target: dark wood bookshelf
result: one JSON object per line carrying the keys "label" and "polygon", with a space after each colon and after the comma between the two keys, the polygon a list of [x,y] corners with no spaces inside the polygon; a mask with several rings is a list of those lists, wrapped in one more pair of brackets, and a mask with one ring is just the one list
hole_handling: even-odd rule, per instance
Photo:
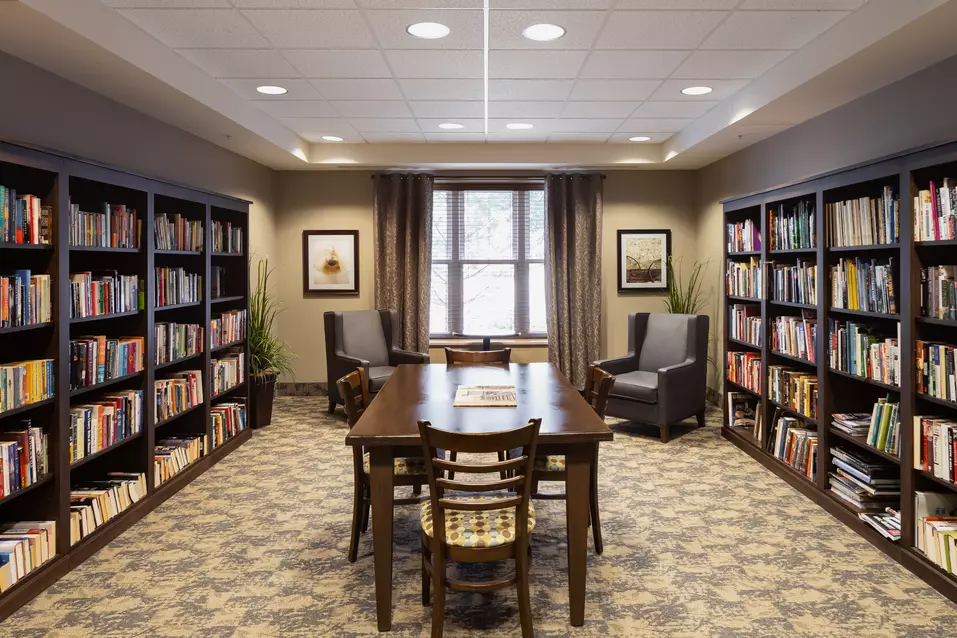
{"label": "dark wood bookshelf", "polygon": [[[158,370],[173,366],[184,362],[194,360],[203,356],[203,351],[198,353],[179,358],[168,362],[154,365],[154,370]],[[236,345],[240,345],[244,342],[236,342]]]}
{"label": "dark wood bookshelf", "polygon": [[806,310],[817,310],[817,306],[812,304],[807,304],[795,302],[779,301],[773,299],[769,299],[767,304],[778,306],[796,308]]}
{"label": "dark wood bookshelf", "polygon": [[731,379],[726,379],[726,383],[734,388],[735,391],[741,391],[749,393],[757,397],[761,397],[761,394],[751,389],[730,380]]}
{"label": "dark wood bookshelf", "polygon": [[[35,483],[0,499],[0,519],[11,521],[24,519],[56,521],[57,554],[0,595],[0,621],[102,548],[252,436],[248,428],[203,456],[159,488],[154,486],[154,452],[157,428],[192,413],[188,425],[212,441],[212,385],[209,373],[211,358],[209,324],[213,314],[210,277],[214,257],[226,270],[233,293],[230,308],[249,310],[249,202],[160,180],[57,153],[0,141],[0,162],[18,169],[0,177],[0,184],[37,196],[53,211],[50,245],[0,243],[9,270],[28,266],[35,272],[52,275],[53,322],[0,329],[0,351],[8,352],[8,345],[16,345],[15,353],[0,356],[0,363],[37,359],[54,359],[54,397],[0,413],[0,419],[25,416],[49,436],[49,472]],[[70,457],[70,405],[96,399],[113,388],[135,389],[144,392],[141,431],[72,463]],[[70,545],[70,492],[72,483],[104,478],[109,471],[141,472],[146,476],[147,492],[145,497],[77,543]],[[143,336],[145,370],[71,391],[69,341],[78,335],[97,334]],[[122,273],[139,276],[144,305],[135,311],[71,319],[71,272],[108,268],[111,258],[122,262]],[[92,211],[103,202],[131,207],[143,218],[139,249],[70,246],[70,202]],[[209,251],[167,251],[155,249],[154,216],[180,213],[189,219],[203,222],[204,245],[210,245],[212,220],[226,220],[244,229],[242,251],[223,261]],[[159,424],[155,424],[154,384],[160,370],[190,360],[203,372],[204,402]],[[190,321],[204,326],[205,340],[201,353],[159,366],[151,365],[156,353],[155,324],[163,311],[189,307]],[[155,270],[156,266],[182,267],[203,277],[202,302],[155,308]],[[249,360],[249,344],[245,338],[229,344]],[[230,398],[248,401],[248,386],[230,389]],[[170,436],[183,432],[178,424],[170,427]]]}
{"label": "dark wood bookshelf", "polygon": [[211,253],[213,257],[235,257],[240,258],[244,257],[244,254],[240,253],[220,252],[216,251]]}
{"label": "dark wood bookshelf", "polygon": [[769,348],[768,353],[772,356],[782,358],[806,366],[817,367],[817,363],[803,358],[778,351]]}
{"label": "dark wood bookshelf", "polygon": [[228,388],[220,392],[216,393],[212,395],[211,400],[219,399],[226,395],[232,394],[236,391],[245,387],[245,381],[240,381],[239,383]]}
{"label": "dark wood bookshelf", "polygon": [[165,419],[158,421],[153,425],[154,429],[166,425],[183,417],[188,414],[192,413],[199,409],[204,407],[204,403],[200,403],[185,409],[172,415],[171,415]]}
{"label": "dark wood bookshelf", "polygon": [[726,437],[735,437],[739,438],[747,444],[759,449],[761,449],[761,443],[753,434],[750,428],[740,428],[729,426],[725,426],[723,430],[727,431]]}
{"label": "dark wood bookshelf", "polygon": [[741,296],[725,295],[729,301],[733,301],[751,303],[760,303],[762,300],[758,298],[754,298]]}
{"label": "dark wood bookshelf", "polygon": [[728,342],[736,344],[744,347],[761,350],[761,345],[754,344],[746,341],[728,337]]}
{"label": "dark wood bookshelf", "polygon": [[769,398],[767,400],[768,404],[784,411],[793,416],[813,425],[817,425],[818,421],[813,417],[806,415],[795,409],[785,404],[777,402]]}
{"label": "dark wood bookshelf", "polygon": [[947,488],[952,491],[957,492],[957,484],[938,477],[928,471],[915,469],[915,472],[919,475],[923,477]]}
{"label": "dark wood bookshelf", "polygon": [[191,302],[158,306],[154,307],[154,312],[158,312],[188,308],[197,307],[203,305],[203,301],[199,301],[195,302]]}
{"label": "dark wood bookshelf", "polygon": [[738,257],[742,257],[761,256],[761,251],[735,251],[728,253],[728,257],[733,258]]}
{"label": "dark wood bookshelf", "polygon": [[242,295],[234,295],[232,296],[227,296],[214,298],[210,301],[214,304],[233,302],[243,300],[246,298]]}
{"label": "dark wood bookshelf", "polygon": [[236,347],[243,344],[245,341],[233,341],[211,348],[211,352],[217,352],[226,349]]}
{"label": "dark wood bookshelf", "polygon": [[[921,317],[920,276],[922,267],[951,264],[957,240],[914,241],[913,198],[933,180],[951,173],[957,164],[957,141],[889,156],[794,183],[723,202],[726,223],[739,223],[750,218],[767,245],[770,210],[779,203],[800,199],[814,203],[817,249],[769,250],[766,245],[760,253],[762,264],[782,255],[806,256],[820,266],[815,303],[793,304],[724,295],[723,334],[718,335],[726,365],[727,352],[745,350],[730,335],[727,316],[730,303],[745,302],[760,304],[762,321],[766,331],[783,307],[795,307],[815,312],[819,330],[814,363],[799,361],[817,373],[818,385],[818,450],[816,481],[810,481],[767,451],[766,444],[776,406],[806,420],[803,416],[768,399],[768,361],[795,358],[770,351],[769,343],[750,350],[761,353],[762,394],[741,388],[722,375],[722,397],[729,391],[747,392],[754,396],[765,426],[761,442],[729,426],[726,413],[721,435],[862,537],[957,603],[957,579],[931,563],[916,549],[914,492],[931,486],[957,493],[957,486],[913,467],[914,447],[913,419],[915,415],[937,415],[952,419],[957,412],[957,403],[918,393],[915,343],[918,339],[957,344],[957,321]],[[836,442],[855,446],[900,467],[902,537],[896,542],[885,537],[856,516],[861,511],[837,497],[829,489],[828,473],[832,466],[830,449]],[[892,322],[899,323],[900,387],[829,368],[828,319],[854,317],[863,324],[886,328]],[[894,258],[898,315],[831,308],[829,265],[844,256],[867,255],[882,260]],[[890,244],[828,247],[827,205],[866,196],[879,198],[886,185],[898,196],[898,242]],[[900,402],[900,455],[889,454],[868,444],[865,437],[853,437],[830,426],[831,415],[843,412],[870,412],[875,402],[887,393]],[[726,275],[726,264],[737,255],[729,255],[725,241],[721,274]],[[768,297],[771,283],[766,278],[759,296]]]}

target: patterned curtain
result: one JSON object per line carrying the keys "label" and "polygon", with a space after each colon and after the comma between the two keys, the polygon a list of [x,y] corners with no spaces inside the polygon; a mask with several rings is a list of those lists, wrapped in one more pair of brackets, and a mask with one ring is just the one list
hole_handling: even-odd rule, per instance
{"label": "patterned curtain", "polygon": [[429,318],[432,257],[432,238],[433,176],[425,174],[376,174],[374,178],[374,300],[376,309],[395,309],[399,317],[400,348],[427,353],[429,345]]}
{"label": "patterned curtain", "polygon": [[577,388],[583,389],[589,363],[599,359],[601,311],[601,252],[603,176],[599,174],[548,174],[545,181],[546,231],[546,298],[549,360],[556,365]]}

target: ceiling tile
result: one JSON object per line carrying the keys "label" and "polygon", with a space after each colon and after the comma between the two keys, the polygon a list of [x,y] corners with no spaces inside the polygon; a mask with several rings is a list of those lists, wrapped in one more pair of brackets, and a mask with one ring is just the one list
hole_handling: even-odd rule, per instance
{"label": "ceiling tile", "polygon": [[357,118],[348,120],[354,128],[361,133],[383,132],[402,133],[420,133],[419,129],[414,119],[388,118],[369,118],[367,119]]}
{"label": "ceiling tile", "polygon": [[484,59],[482,51],[465,50],[461,51],[449,50],[392,50],[385,52],[386,58],[394,71],[396,78],[482,78],[484,74]]}
{"label": "ceiling tile", "polygon": [[402,100],[403,96],[394,80],[390,79],[313,79],[309,81],[326,100]]}
{"label": "ceiling tile", "polygon": [[698,101],[694,102],[647,102],[643,104],[634,112],[633,117],[638,118],[696,118],[701,116],[719,103],[714,101]]}
{"label": "ceiling tile", "polygon": [[284,78],[297,78],[301,76],[292,65],[275,50],[255,49],[211,49],[205,50],[190,49],[177,51],[183,56],[214,77],[219,78],[256,78],[263,77]]}
{"label": "ceiling tile", "polygon": [[581,71],[580,78],[663,79],[669,77],[688,56],[689,51],[676,50],[644,51],[593,51]]}
{"label": "ceiling tile", "polygon": [[415,101],[409,103],[413,113],[417,118],[484,118],[484,101]]}
{"label": "ceiling tile", "polygon": [[630,116],[635,110],[638,105],[638,102],[567,102],[561,114],[562,118],[625,118]]}
{"label": "ceiling tile", "polygon": [[463,132],[437,133],[425,133],[424,136],[429,143],[485,143],[485,136],[484,131],[479,133],[473,132],[461,133]]}
{"label": "ceiling tile", "polygon": [[[427,134],[432,133],[440,134],[453,133],[473,133],[480,132],[484,133],[485,124],[484,119],[417,119],[420,130]],[[446,131],[437,127],[443,122],[452,122],[464,125],[465,129]]]}
{"label": "ceiling tile", "polygon": [[245,10],[241,12],[276,48],[370,49],[375,47],[375,42],[359,10],[287,10]]}
{"label": "ceiling tile", "polygon": [[484,86],[481,79],[402,79],[399,83],[407,100],[432,100],[441,101],[464,100],[484,100]]}
{"label": "ceiling tile", "polygon": [[310,78],[391,78],[391,72],[378,50],[288,50],[280,52],[303,75]]}
{"label": "ceiling tile", "polygon": [[231,9],[197,9],[191,10],[169,9],[121,9],[119,13],[170,48],[270,48],[269,42],[264,38],[238,13]]}
{"label": "ceiling tile", "polygon": [[489,79],[489,99],[496,101],[500,100],[517,101],[562,101],[566,99],[574,84],[574,80],[525,80]]}
{"label": "ceiling tile", "polygon": [[759,10],[855,10],[863,6],[867,0],[744,0],[738,8],[740,10],[754,9]]}
{"label": "ceiling tile", "polygon": [[[619,132],[612,135],[609,140],[610,143],[649,144],[656,144],[661,142],[672,136],[673,132],[646,132]],[[629,138],[640,134],[650,137],[652,139],[642,142],[631,142]]]}
{"label": "ceiling tile", "polygon": [[356,8],[355,0],[231,0],[232,4],[238,8],[260,8],[281,9],[285,8],[302,9],[352,9]]}
{"label": "ceiling tile", "polygon": [[632,132],[632,136],[643,133],[662,132],[666,132],[673,133],[681,130],[686,126],[694,121],[693,119],[649,119],[633,118],[626,121],[621,128],[622,132]]}
{"label": "ceiling tile", "polygon": [[547,119],[558,117],[563,107],[563,102],[559,101],[549,102],[523,101],[489,101],[489,118],[536,118]]}
{"label": "ceiling tile", "polygon": [[605,119],[560,118],[553,120],[552,131],[572,132],[583,133],[611,133],[618,129],[623,122],[625,118]]}
{"label": "ceiling tile", "polygon": [[199,8],[230,8],[231,6],[228,0],[101,0],[102,3],[108,6],[116,8],[188,8],[192,9]]}
{"label": "ceiling tile", "polygon": [[752,79],[758,77],[790,55],[790,51],[712,51],[696,51],[673,73],[672,78],[688,78],[737,79]]}
{"label": "ceiling tile", "polygon": [[255,89],[259,86],[277,83],[274,78],[266,79],[259,79],[223,79],[219,81],[232,89],[243,97],[250,100],[273,101],[317,100],[321,97],[315,89],[307,82],[301,79],[289,79],[281,80],[280,86],[287,89],[287,94],[272,96],[260,93]]}
{"label": "ceiling tile", "polygon": [[609,137],[610,133],[579,133],[557,132],[549,134],[547,141],[551,143],[604,143]]}
{"label": "ceiling tile", "polygon": [[[730,96],[748,84],[748,80],[704,80],[698,79],[666,80],[660,87],[649,99],[653,101],[667,101],[698,102],[721,101]],[[702,85],[712,87],[712,92],[704,95],[690,96],[682,94],[681,90],[688,87]]]}
{"label": "ceiling tile", "polygon": [[608,20],[595,49],[695,49],[721,21],[728,13],[720,11],[615,11]]}
{"label": "ceiling tile", "polygon": [[701,47],[707,49],[799,49],[834,25],[849,13],[837,11],[736,11],[709,36]]}
{"label": "ceiling tile", "polygon": [[729,10],[734,9],[741,0],[619,0],[617,7],[619,9],[634,9],[649,10],[658,9],[681,10]]}
{"label": "ceiling tile", "polygon": [[[381,49],[482,49],[484,28],[483,11],[445,10],[379,10],[366,13]],[[407,33],[407,26],[421,22],[438,22],[450,28],[451,33],[443,38],[431,40],[418,38]]]}
{"label": "ceiling tile", "polygon": [[339,114],[327,102],[319,100],[301,100],[289,101],[267,100],[253,100],[252,103],[270,115],[281,118],[336,118]]}
{"label": "ceiling tile", "polygon": [[570,96],[570,100],[581,101],[643,101],[662,84],[659,80],[588,80],[578,80]]}
{"label": "ceiling tile", "polygon": [[300,135],[307,136],[317,139],[324,135],[332,135],[342,137],[348,140],[358,138],[357,132],[349,125],[347,121],[340,118],[279,118],[282,123]]}
{"label": "ceiling tile", "polygon": [[[551,131],[556,120],[552,119],[512,118],[489,118],[488,129],[490,135],[494,134],[499,135],[506,134],[514,136],[526,136],[531,137],[539,135],[544,136]],[[514,130],[506,128],[508,123],[524,123],[533,125],[533,129]]]}
{"label": "ceiling tile", "polygon": [[578,72],[587,56],[587,51],[541,51],[513,50],[509,51],[489,51],[489,78],[526,78],[530,79],[565,78],[572,78],[577,77]]}
{"label": "ceiling tile", "polygon": [[413,116],[405,101],[331,101],[331,105],[342,117],[357,118],[408,118]]}
{"label": "ceiling tile", "polygon": [[[553,11],[545,12],[501,10],[492,10],[489,17],[489,45],[491,49],[528,49],[537,50],[560,49],[568,50],[577,49],[589,50],[604,20],[605,13],[601,11],[563,11],[557,14]],[[522,31],[528,26],[542,23],[556,24],[566,29],[565,36],[549,42],[535,42],[524,37]]]}
{"label": "ceiling tile", "polygon": [[361,135],[368,143],[394,143],[417,142],[421,143],[425,141],[423,135],[419,133],[372,132],[365,132]]}

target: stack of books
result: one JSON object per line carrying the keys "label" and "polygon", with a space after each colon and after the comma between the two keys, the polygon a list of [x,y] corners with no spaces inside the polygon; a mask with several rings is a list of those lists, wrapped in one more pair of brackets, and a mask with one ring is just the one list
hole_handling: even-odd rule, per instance
{"label": "stack of books", "polygon": [[71,545],[75,544],[118,515],[147,495],[146,475],[141,473],[110,472],[105,480],[88,482],[73,487],[70,492],[71,512],[70,523]]}
{"label": "stack of books", "polygon": [[915,491],[915,514],[916,524],[915,545],[931,562],[952,575],[957,567],[957,494]]}
{"label": "stack of books", "polygon": [[145,337],[122,337],[117,339],[101,336],[81,337],[70,340],[69,347],[71,361],[70,368],[71,373],[70,380],[71,390],[90,386],[120,377],[130,375],[143,370],[144,365]]}
{"label": "stack of books", "polygon": [[925,241],[952,240],[957,238],[957,189],[952,178],[944,178],[941,184],[931,181],[929,189],[919,191],[918,195],[914,197],[913,207],[914,225],[914,241]]}
{"label": "stack of books", "polygon": [[892,402],[887,397],[879,400],[874,405],[866,438],[866,442],[873,447],[882,451],[896,456],[900,456],[900,403]]}
{"label": "stack of books", "polygon": [[816,361],[817,335],[817,324],[816,319],[790,316],[777,316],[771,328],[771,346],[772,350],[808,361],[812,363]]}
{"label": "stack of books", "polygon": [[882,536],[896,542],[901,538],[901,528],[900,511],[887,507],[884,512],[878,512],[872,513],[862,512],[858,514],[859,518],[879,532]]}
{"label": "stack of books", "polygon": [[817,480],[817,463],[818,435],[815,430],[806,429],[802,421],[796,418],[782,415],[777,416],[773,419],[770,439],[771,453],[777,458],[790,466],[810,480]]}
{"label": "stack of books", "polygon": [[212,220],[212,248],[213,252],[236,254],[242,254],[243,246],[243,228],[239,226],[234,226],[229,222],[223,222]]}
{"label": "stack of books", "polygon": [[0,523],[0,593],[5,592],[18,582],[40,567],[56,555],[56,521],[20,521]]}
{"label": "stack of books", "polygon": [[832,307],[836,308],[890,314],[897,314],[898,310],[894,280],[896,269],[895,260],[892,256],[886,263],[880,263],[875,259],[868,260],[857,258],[853,260],[841,258],[837,264],[831,268]]}
{"label": "stack of books", "polygon": [[756,299],[761,297],[761,292],[763,288],[763,280],[760,259],[752,256],[747,263],[728,259],[726,274],[727,294],[733,296],[747,297]]}
{"label": "stack of books", "polygon": [[757,393],[761,394],[761,356],[757,353],[728,351],[727,356],[728,379],[733,383]]}
{"label": "stack of books", "polygon": [[155,216],[154,221],[156,249],[161,250],[202,251],[204,237],[202,221],[192,221],[177,213],[169,216],[163,214]]}
{"label": "stack of books", "polygon": [[210,324],[210,336],[213,348],[236,342],[245,338],[246,330],[246,310],[233,310],[235,311],[225,312],[211,319]]}
{"label": "stack of books", "polygon": [[888,186],[884,186],[880,198],[865,197],[841,202],[826,203],[828,244],[832,247],[848,247],[899,243],[899,219],[900,209],[898,195]]}
{"label": "stack of books", "polygon": [[71,274],[71,318],[82,318],[135,311],[142,307],[140,293],[141,287],[139,279],[136,275],[120,275],[115,270],[102,273],[83,272]]}
{"label": "stack of books", "polygon": [[957,266],[951,265],[943,265],[925,268],[921,270],[921,316],[949,320],[957,320]]}
{"label": "stack of books", "polygon": [[788,250],[817,248],[817,236],[815,206],[813,202],[801,200],[796,204],[787,205],[781,204],[776,208],[770,208],[769,245],[771,250]]}
{"label": "stack of books", "polygon": [[202,276],[194,273],[187,273],[183,267],[168,268],[158,266],[155,270],[155,296],[154,300],[156,307],[189,303],[197,303],[202,300],[203,285]]}
{"label": "stack of books", "polygon": [[52,218],[53,212],[51,206],[43,206],[39,197],[30,194],[18,196],[15,189],[0,186],[0,242],[22,244],[51,244]]}
{"label": "stack of books", "polygon": [[158,440],[154,451],[154,486],[158,487],[183,470],[190,464],[200,459],[205,453],[208,443],[204,434],[188,434],[173,438]]}
{"label": "stack of books", "polygon": [[871,334],[873,329],[866,324],[829,319],[829,365],[832,369],[891,385],[900,385],[901,373],[900,344],[900,323],[897,323],[897,338]]}
{"label": "stack of books", "polygon": [[92,403],[74,406],[70,410],[70,462],[74,463],[88,456],[139,433],[142,429],[143,413],[143,390],[128,390],[105,395],[101,400]]}
{"label": "stack of books", "polygon": [[223,402],[212,407],[210,411],[213,433],[213,447],[216,448],[246,429],[246,405],[242,402]]}
{"label": "stack of books", "polygon": [[750,219],[743,222],[727,224],[727,249],[729,253],[741,252],[760,251],[761,249],[760,226]]}
{"label": "stack of books", "polygon": [[771,271],[771,298],[776,301],[783,302],[809,304],[813,305],[817,303],[816,292],[817,288],[816,265],[797,259],[795,265],[770,263]]}
{"label": "stack of books", "polygon": [[0,276],[0,328],[24,326],[50,322],[52,318],[51,276],[47,274],[32,275],[30,270],[18,270],[12,274]]}
{"label": "stack of books", "polygon": [[940,399],[957,402],[957,348],[953,345],[916,340],[917,373],[917,388],[918,392]]}
{"label": "stack of books", "polygon": [[952,420],[938,417],[918,415],[914,417],[914,464],[916,469],[925,471],[942,480],[957,483],[957,449],[954,444],[957,439],[957,422]]}
{"label": "stack of books", "polygon": [[34,427],[29,419],[8,426],[0,435],[0,487],[0,499],[36,482],[49,472],[48,437],[39,427]]}
{"label": "stack of books", "polygon": [[729,307],[728,319],[731,338],[748,343],[757,347],[761,347],[761,307],[756,304],[734,304]]}
{"label": "stack of books", "polygon": [[245,378],[245,358],[243,352],[232,352],[226,354],[220,358],[211,360],[212,391],[215,396],[229,390],[243,382]]}
{"label": "stack of books", "polygon": [[169,418],[203,402],[203,388],[201,370],[187,370],[176,373],[165,379],[159,379],[154,382],[156,414],[156,421],[158,422]]}
{"label": "stack of books", "polygon": [[105,202],[100,205],[100,212],[82,212],[77,204],[71,204],[70,225],[70,245],[80,247],[98,247],[136,249],[140,248],[141,222],[135,209],[129,209],[124,205],[111,205]]}
{"label": "stack of books", "polygon": [[203,349],[203,338],[204,334],[203,327],[198,324],[156,323],[154,327],[156,342],[156,352],[155,363],[159,365],[169,363],[179,359],[201,353]]}
{"label": "stack of books", "polygon": [[870,430],[873,415],[865,413],[836,413],[832,415],[832,424],[833,428],[855,437],[863,437],[867,435]]}
{"label": "stack of books", "polygon": [[817,419],[818,384],[816,375],[801,371],[795,370],[787,366],[772,365],[768,367],[768,398],[782,405],[786,406],[797,413],[813,419]]}
{"label": "stack of books", "polygon": [[840,446],[835,446],[830,449],[833,468],[829,473],[830,489],[835,496],[857,509],[869,512],[884,512],[887,507],[898,508],[900,497],[900,467],[871,454]]}
{"label": "stack of books", "polygon": [[42,359],[29,361],[9,363],[0,365],[0,413],[44,400],[52,398],[55,392],[54,373],[55,364],[53,359]]}

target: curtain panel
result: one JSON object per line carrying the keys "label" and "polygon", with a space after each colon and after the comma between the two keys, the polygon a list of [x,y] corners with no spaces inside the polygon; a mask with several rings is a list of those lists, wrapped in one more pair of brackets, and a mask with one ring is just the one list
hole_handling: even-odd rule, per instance
{"label": "curtain panel", "polygon": [[547,292],[546,299],[549,360],[556,365],[578,389],[583,390],[589,363],[599,359],[601,314],[601,251],[603,174],[548,174],[545,181],[546,233],[545,263]]}
{"label": "curtain panel", "polygon": [[374,304],[377,309],[395,309],[399,318],[399,348],[426,353],[429,347],[429,320],[432,253],[433,176],[426,174],[374,174],[374,234]]}

